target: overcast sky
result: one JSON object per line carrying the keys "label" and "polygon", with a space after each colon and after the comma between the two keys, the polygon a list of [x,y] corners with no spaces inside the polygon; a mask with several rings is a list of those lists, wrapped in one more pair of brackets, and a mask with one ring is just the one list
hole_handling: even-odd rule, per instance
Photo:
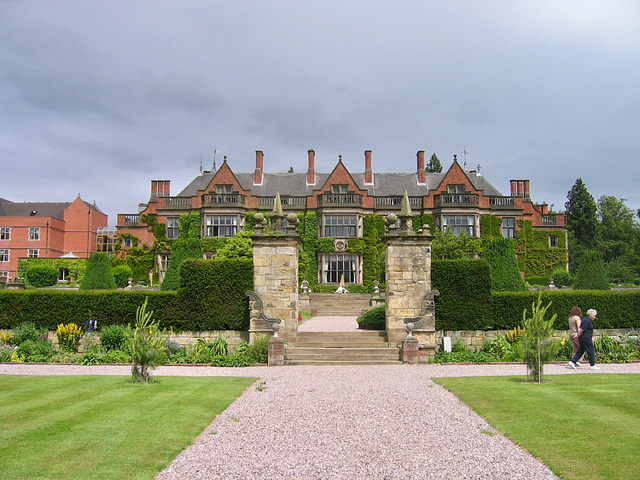
{"label": "overcast sky", "polygon": [[372,149],[373,171],[414,172],[418,149],[437,154],[446,170],[456,154],[473,169],[480,163],[482,174],[504,194],[509,194],[509,179],[530,179],[532,199],[563,211],[567,193],[580,176],[592,195],[625,198],[630,208],[640,208],[640,6],[636,0],[434,1],[158,1],[56,1],[0,0],[0,197],[15,201],[72,201],[77,195],[100,206],[114,226],[117,213],[137,213],[137,203],[149,201],[150,179],[169,179],[174,196],[199,172],[201,157],[205,169],[211,168],[214,144],[218,167],[224,154],[234,172],[253,172],[256,149],[264,152],[265,172],[307,171],[307,149],[316,150],[316,171],[331,172],[340,153],[350,172],[364,171],[364,150]]}

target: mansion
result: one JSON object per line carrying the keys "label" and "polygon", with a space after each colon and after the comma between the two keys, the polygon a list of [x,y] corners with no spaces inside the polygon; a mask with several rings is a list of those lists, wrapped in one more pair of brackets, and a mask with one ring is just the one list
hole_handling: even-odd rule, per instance
{"label": "mansion", "polygon": [[[165,225],[166,239],[178,239],[180,215],[197,212],[201,220],[201,237],[230,237],[245,230],[246,213],[271,212],[278,193],[285,214],[315,212],[318,220],[318,236],[336,239],[336,250],[318,252],[318,284],[337,284],[343,274],[347,284],[362,283],[362,255],[351,253],[343,248],[351,238],[363,238],[364,218],[371,215],[384,216],[399,212],[406,191],[414,215],[431,215],[433,219],[432,229],[449,230],[458,236],[464,232],[474,239],[481,236],[481,217],[489,215],[496,217],[503,237],[514,238],[523,225],[520,220],[528,221],[535,232],[547,236],[547,249],[566,248],[566,229],[564,215],[549,212],[547,204],[536,204],[531,201],[529,180],[511,180],[509,194],[504,196],[477,170],[470,170],[459,164],[456,156],[447,172],[431,173],[426,170],[424,150],[416,153],[416,171],[408,173],[374,173],[371,150],[364,151],[364,172],[350,173],[340,158],[330,173],[315,172],[315,151],[309,149],[306,173],[265,173],[263,151],[255,151],[255,171],[247,173],[234,172],[225,158],[221,167],[199,173],[178,195],[171,195],[170,180],[152,180],[149,201],[140,205],[138,214],[117,214],[117,234],[122,235],[122,249],[130,248],[132,235],[148,246],[154,243],[154,234],[143,220],[143,215],[152,215]],[[159,259],[161,278],[167,262],[166,256]]]}

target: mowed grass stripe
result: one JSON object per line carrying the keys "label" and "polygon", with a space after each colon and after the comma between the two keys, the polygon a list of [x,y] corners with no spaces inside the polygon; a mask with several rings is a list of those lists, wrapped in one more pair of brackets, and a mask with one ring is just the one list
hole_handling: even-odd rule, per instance
{"label": "mowed grass stripe", "polygon": [[640,470],[640,376],[632,374],[585,374],[573,375],[546,376],[547,383],[539,384],[525,382],[523,377],[483,377],[439,378],[433,380],[448,389],[501,432],[548,465],[557,475],[567,479],[590,478],[637,478]]}
{"label": "mowed grass stripe", "polygon": [[134,479],[149,479],[162,469],[200,433],[206,426],[250,385],[255,382],[255,378],[219,378],[157,377],[154,383],[146,385],[133,385],[124,377],[93,376],[89,377],[64,376],[60,377],[2,376],[0,380],[0,469],[3,479]]}

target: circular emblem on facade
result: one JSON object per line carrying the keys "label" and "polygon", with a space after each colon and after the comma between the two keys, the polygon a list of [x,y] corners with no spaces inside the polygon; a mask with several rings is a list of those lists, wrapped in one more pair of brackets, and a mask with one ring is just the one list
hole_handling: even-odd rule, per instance
{"label": "circular emblem on facade", "polygon": [[334,250],[337,252],[345,252],[348,247],[348,241],[345,239],[336,239],[334,242]]}

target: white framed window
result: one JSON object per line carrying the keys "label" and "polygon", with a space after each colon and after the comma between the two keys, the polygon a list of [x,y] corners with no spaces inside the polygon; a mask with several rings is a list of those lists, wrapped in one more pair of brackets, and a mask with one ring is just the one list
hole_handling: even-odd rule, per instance
{"label": "white framed window", "polygon": [[29,240],[39,240],[40,238],[40,227],[29,227]]}
{"label": "white framed window", "polygon": [[10,240],[11,227],[0,227],[0,240]]}
{"label": "white framed window", "polygon": [[4,279],[8,280],[9,274],[9,272],[7,271],[0,271],[0,278],[4,278]]}
{"label": "white framed window", "polygon": [[175,239],[179,238],[179,217],[168,217],[166,223],[166,237],[169,239]]}
{"label": "white framed window", "polygon": [[9,262],[10,260],[10,250],[8,249],[0,249],[0,262]]}
{"label": "white framed window", "polygon": [[238,233],[238,217],[234,215],[216,215],[214,216],[206,216],[205,227],[205,236],[210,237],[231,237]]}
{"label": "white framed window", "polygon": [[132,246],[132,238],[127,236],[122,238],[122,242],[121,244],[123,248],[131,248]]}
{"label": "white framed window", "polygon": [[345,284],[351,284],[358,283],[359,277],[359,260],[358,255],[352,254],[323,254],[321,266],[321,280],[323,284],[340,284],[342,278],[344,277]]}
{"label": "white framed window", "polygon": [[354,215],[326,215],[323,217],[324,229],[324,237],[345,238],[353,238],[357,237],[357,217]]}
{"label": "white framed window", "polygon": [[475,237],[475,217],[472,215],[442,215],[442,231],[452,231],[456,236],[460,236],[464,231],[471,237]]}
{"label": "white framed window", "polygon": [[233,193],[233,186],[231,185],[216,185],[216,193],[219,194],[229,194]]}
{"label": "white framed window", "polygon": [[447,193],[454,194],[461,194],[466,193],[466,188],[464,184],[455,184],[451,185],[447,185]]}
{"label": "white framed window", "polygon": [[503,217],[502,222],[502,234],[504,238],[509,238],[514,239],[515,237],[516,225],[516,221],[515,217]]}
{"label": "white framed window", "polygon": [[558,236],[551,235],[550,237],[549,235],[549,246],[552,248],[558,248],[559,246],[559,240]]}
{"label": "white framed window", "polygon": [[331,193],[334,194],[345,194],[349,193],[348,185],[331,185]]}
{"label": "white framed window", "polygon": [[39,258],[39,249],[28,249],[28,258]]}

